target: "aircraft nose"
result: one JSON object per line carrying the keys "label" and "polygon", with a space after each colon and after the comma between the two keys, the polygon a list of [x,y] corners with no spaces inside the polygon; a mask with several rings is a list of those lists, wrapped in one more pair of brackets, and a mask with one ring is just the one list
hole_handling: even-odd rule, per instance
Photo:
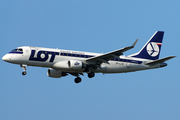
{"label": "aircraft nose", "polygon": [[10,59],[9,54],[8,56],[7,54],[3,56],[2,59],[4,61],[9,61]]}

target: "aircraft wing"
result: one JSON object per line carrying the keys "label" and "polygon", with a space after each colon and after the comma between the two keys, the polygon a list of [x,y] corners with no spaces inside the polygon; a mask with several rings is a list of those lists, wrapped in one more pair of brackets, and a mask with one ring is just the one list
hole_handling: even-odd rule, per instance
{"label": "aircraft wing", "polygon": [[131,44],[131,46],[120,49],[118,49],[118,50],[103,54],[104,55],[97,56],[90,58],[86,59],[85,61],[86,63],[95,64],[100,64],[104,62],[105,63],[109,64],[108,61],[115,58],[119,58],[120,55],[123,55],[123,51],[124,52],[133,48],[134,48],[134,47],[136,44],[138,40],[138,38],[133,44],[132,46]]}
{"label": "aircraft wing", "polygon": [[167,57],[160,59],[150,62],[144,63],[147,65],[153,65],[157,64],[162,63],[175,57],[177,56],[170,56],[168,57]]}

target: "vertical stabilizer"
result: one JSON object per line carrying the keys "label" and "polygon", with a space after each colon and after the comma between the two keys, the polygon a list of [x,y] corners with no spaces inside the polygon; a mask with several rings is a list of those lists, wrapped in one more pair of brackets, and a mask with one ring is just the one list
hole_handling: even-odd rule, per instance
{"label": "vertical stabilizer", "polygon": [[133,55],[130,56],[133,57],[139,58],[146,59],[154,60],[159,59],[160,52],[161,50],[162,43],[164,32],[162,31],[157,31],[144,46],[139,52]]}

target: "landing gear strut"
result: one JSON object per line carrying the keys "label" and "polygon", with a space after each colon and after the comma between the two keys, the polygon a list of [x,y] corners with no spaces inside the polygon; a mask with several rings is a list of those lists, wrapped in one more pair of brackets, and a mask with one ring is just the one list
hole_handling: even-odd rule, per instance
{"label": "landing gear strut", "polygon": [[75,84],[76,83],[80,83],[82,81],[80,77],[78,77],[74,79]]}
{"label": "landing gear strut", "polygon": [[22,75],[26,75],[27,74],[26,69],[27,65],[21,65],[21,67],[22,67],[24,71],[23,70]]}

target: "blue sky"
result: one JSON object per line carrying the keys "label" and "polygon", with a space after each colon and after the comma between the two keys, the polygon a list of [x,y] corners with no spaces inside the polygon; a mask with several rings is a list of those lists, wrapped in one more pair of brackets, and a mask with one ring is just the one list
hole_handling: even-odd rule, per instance
{"label": "blue sky", "polygon": [[34,46],[56,48],[92,52],[105,53],[131,45],[137,38],[140,38],[135,48],[123,54],[128,55],[138,52],[152,35],[157,31],[165,31],[164,39],[160,58],[175,54],[177,57],[167,62],[168,66],[164,68],[130,73],[114,74],[103,75],[98,73],[94,78],[90,79],[86,75],[82,77],[83,81],[79,84],[75,84],[73,75],[58,79],[55,79],[47,77],[47,68],[28,67],[26,76],[21,76],[22,69],[17,65],[10,64],[0,60],[1,69],[0,86],[0,119],[5,120],[47,120],[51,119],[56,120],[93,120],[117,120],[121,119],[126,120],[161,120],[176,120],[180,119],[180,73],[179,75],[180,67],[179,49],[180,41],[180,1],[178,0],[139,1],[113,1],[101,0],[97,1],[91,0],[82,1],[64,0],[55,1],[41,0],[15,0],[6,0],[0,1],[0,31],[1,49],[0,56],[2,56],[11,50],[19,46]]}

